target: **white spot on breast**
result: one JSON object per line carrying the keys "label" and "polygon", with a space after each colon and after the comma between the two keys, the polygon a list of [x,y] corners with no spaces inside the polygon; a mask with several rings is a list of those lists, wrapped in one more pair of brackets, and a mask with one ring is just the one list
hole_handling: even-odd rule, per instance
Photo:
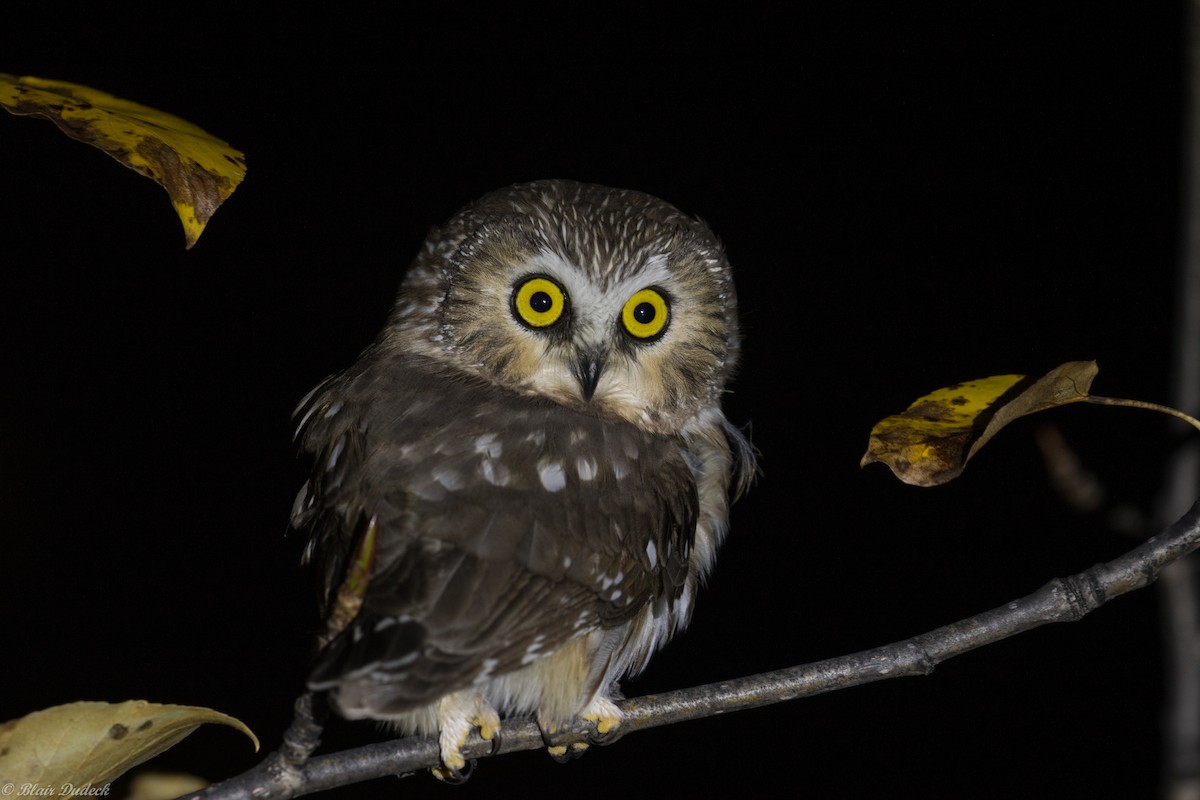
{"label": "white spot on breast", "polygon": [[526,441],[530,442],[540,448],[545,442],[545,435],[543,431],[533,431],[525,436]]}
{"label": "white spot on breast", "polygon": [[498,664],[498,660],[494,658],[484,658],[483,665],[481,670],[474,679],[475,684],[479,684],[485,682],[490,678]]}
{"label": "white spot on breast", "polygon": [[479,436],[475,441],[474,448],[476,453],[485,455],[490,458],[498,458],[502,453],[503,449],[502,445],[498,440],[497,434],[493,433],[487,433]]}
{"label": "white spot on breast", "polygon": [[556,492],[565,487],[566,481],[565,471],[561,463],[547,459],[541,459],[538,463],[537,467],[541,483],[547,491]]}
{"label": "white spot on breast", "polygon": [[431,482],[414,485],[411,490],[413,494],[425,500],[435,502],[443,500],[446,494],[445,487],[436,482]]}
{"label": "white spot on breast", "polygon": [[647,543],[646,551],[651,569],[657,568],[657,549],[655,544],[652,540]]}
{"label": "white spot on breast", "polygon": [[622,594],[622,590],[616,590],[611,594],[610,599],[611,602],[615,602],[621,598]]}
{"label": "white spot on breast", "polygon": [[572,559],[569,555],[563,556],[562,565],[565,570],[570,567],[572,563]]}
{"label": "white spot on breast", "polygon": [[527,665],[541,657],[540,652],[544,636],[540,636],[530,644],[526,649],[521,661],[522,665]]}
{"label": "white spot on breast", "polygon": [[636,442],[632,441],[627,441],[624,450],[626,455],[632,460],[637,460],[639,456],[639,449]]}
{"label": "white spot on breast", "polygon": [[628,465],[622,458],[614,458],[611,462],[612,470],[617,481],[621,480],[629,474]]}
{"label": "white spot on breast", "polygon": [[479,470],[483,478],[489,483],[493,485],[502,487],[508,484],[510,477],[510,473],[507,467],[501,463],[496,463],[490,460],[483,460],[479,466]]}
{"label": "white spot on breast", "polygon": [[595,460],[589,457],[581,457],[576,460],[575,465],[576,470],[580,479],[584,481],[589,481],[593,479],[597,472],[597,464]]}
{"label": "white spot on breast", "polygon": [[328,458],[326,469],[331,470],[335,467],[340,456],[343,451],[346,441],[345,437],[341,437],[335,444]]}
{"label": "white spot on breast", "polygon": [[435,473],[434,478],[436,481],[448,490],[455,491],[463,487],[463,482],[462,475],[456,470],[447,468]]}

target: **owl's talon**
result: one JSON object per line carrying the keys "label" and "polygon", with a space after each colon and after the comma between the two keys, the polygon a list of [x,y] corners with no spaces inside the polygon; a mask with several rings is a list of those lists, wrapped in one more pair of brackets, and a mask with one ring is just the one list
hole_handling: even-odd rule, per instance
{"label": "owl's talon", "polygon": [[593,744],[602,745],[610,744],[621,736],[617,732],[622,720],[623,715],[619,707],[609,699],[602,697],[597,697],[581,716],[593,724],[588,736],[588,741]]}
{"label": "owl's talon", "polygon": [[615,732],[615,728],[601,734],[598,730],[589,731],[588,735],[588,743],[600,746],[606,746],[614,742],[621,737]]}
{"label": "owl's talon", "polygon": [[[470,720],[471,724],[477,729],[481,739],[490,742],[491,748],[488,755],[492,756],[498,753],[502,738],[501,732],[502,730],[499,718],[495,711],[481,700],[477,715]],[[465,738],[463,744],[465,745]]]}
{"label": "owl's talon", "polygon": [[499,715],[482,694],[472,689],[447,695],[438,702],[439,746],[442,766],[434,769],[434,775],[445,782],[456,784],[464,782],[474,768],[476,761],[467,762],[462,752],[470,740],[473,731],[477,731],[481,739],[491,742],[492,755],[498,750],[501,726]]}
{"label": "owl's talon", "polygon": [[547,751],[550,756],[556,763],[565,764],[572,760],[572,756],[567,745],[553,745],[547,747]]}
{"label": "owl's talon", "polygon": [[477,759],[471,759],[465,762],[463,768],[451,767],[444,764],[439,767],[432,768],[431,771],[435,778],[449,785],[461,785],[467,782],[473,773],[477,765]]}
{"label": "owl's talon", "polygon": [[609,720],[598,720],[592,717],[583,717],[593,724],[588,731],[587,738],[588,743],[600,746],[605,746],[615,742],[622,735],[618,732],[619,722],[613,723]]}
{"label": "owl's talon", "polygon": [[575,757],[569,751],[568,744],[555,744],[554,737],[558,732],[558,726],[552,723],[546,722],[538,716],[537,723],[540,734],[547,752],[556,763],[565,764]]}

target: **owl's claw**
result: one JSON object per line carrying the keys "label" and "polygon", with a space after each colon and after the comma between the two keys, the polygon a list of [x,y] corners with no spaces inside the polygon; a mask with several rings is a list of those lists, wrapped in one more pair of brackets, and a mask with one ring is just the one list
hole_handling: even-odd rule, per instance
{"label": "owl's claw", "polygon": [[549,747],[548,751],[552,759],[561,764],[565,764],[580,757],[587,751],[589,744],[585,742],[574,742],[568,745],[560,745]]}
{"label": "owl's claw", "polygon": [[601,746],[605,746],[614,742],[621,737],[611,729],[603,733],[599,732],[598,728],[588,733],[588,744]]}
{"label": "owl's claw", "polygon": [[592,724],[591,729],[587,735],[588,741],[565,744],[557,743],[553,740],[558,732],[558,727],[555,723],[547,721],[539,714],[537,722],[542,739],[550,756],[558,763],[566,763],[582,756],[591,744],[606,745],[616,740],[619,736],[615,732],[621,723],[622,713],[619,707],[606,697],[596,696],[579,716]]}
{"label": "owl's claw", "polygon": [[537,719],[537,723],[542,740],[550,757],[557,763],[564,764],[578,756],[571,753],[571,745],[555,743],[554,738],[558,731],[558,725],[546,721],[539,715]]}
{"label": "owl's claw", "polygon": [[439,702],[439,743],[442,765],[432,770],[435,777],[448,783],[460,784],[466,781],[477,763],[473,758],[468,764],[462,753],[473,731],[477,730],[481,738],[491,742],[491,756],[499,750],[501,724],[498,714],[480,693],[472,691],[450,694]]}
{"label": "owl's claw", "polygon": [[[466,782],[473,773],[478,763],[478,759],[462,760],[461,753],[457,753],[458,759],[463,762],[461,766],[450,766],[445,763],[441,766],[430,769],[432,774],[439,780],[450,785],[460,785]],[[499,728],[490,729],[491,735],[483,738],[490,743],[491,747],[488,753],[488,757],[494,756],[499,753],[502,741],[502,735]],[[490,731],[485,727],[481,727],[481,734]]]}
{"label": "owl's claw", "polygon": [[449,785],[461,785],[467,782],[473,773],[477,765],[477,759],[472,759],[465,762],[462,767],[452,767],[444,765],[431,769],[431,773],[439,780]]}
{"label": "owl's claw", "polygon": [[619,707],[610,700],[603,697],[597,697],[582,714],[583,719],[593,723],[593,729],[588,736],[589,743],[600,745],[608,745],[620,737],[616,732],[621,723],[623,715]]}

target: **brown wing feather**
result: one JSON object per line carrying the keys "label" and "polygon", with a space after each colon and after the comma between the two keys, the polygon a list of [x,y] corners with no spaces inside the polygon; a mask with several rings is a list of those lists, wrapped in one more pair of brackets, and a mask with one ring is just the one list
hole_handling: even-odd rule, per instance
{"label": "brown wing feather", "polygon": [[592,417],[482,383],[450,379],[424,359],[375,351],[367,353],[353,369],[321,385],[299,410],[301,449],[314,455],[314,470],[297,503],[293,525],[310,533],[316,556],[321,560],[327,596],[342,582],[345,556],[364,519],[376,516],[380,534],[375,569],[358,618],[319,656],[309,683],[315,689],[330,688],[347,678],[368,675],[388,686],[388,713],[397,713],[469,684],[487,666],[493,675],[508,672],[590,630],[619,626],[657,597],[671,603],[683,590],[698,508],[695,479],[674,439],[654,436],[622,422]]}

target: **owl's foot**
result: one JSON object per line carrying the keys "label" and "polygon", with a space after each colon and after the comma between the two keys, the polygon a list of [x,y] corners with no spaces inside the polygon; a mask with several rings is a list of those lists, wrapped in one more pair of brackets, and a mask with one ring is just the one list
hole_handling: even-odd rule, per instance
{"label": "owl's foot", "polygon": [[623,717],[622,712],[618,706],[606,697],[597,696],[581,714],[582,718],[594,724],[595,733],[589,737],[590,743],[602,745],[610,743],[617,738],[613,734],[620,725]]}
{"label": "owl's foot", "polygon": [[616,738],[612,734],[620,724],[622,717],[622,712],[612,701],[604,697],[598,696],[580,713],[581,718],[593,723],[594,733],[590,734],[588,742],[575,742],[568,744],[557,744],[552,740],[558,731],[558,725],[544,720],[539,714],[538,725],[549,754],[557,763],[566,763],[583,755],[591,744],[607,744]]}
{"label": "owl's foot", "polygon": [[559,730],[559,726],[555,723],[547,721],[539,715],[537,721],[540,732],[548,753],[557,763],[564,764],[581,756],[586,750],[589,744],[582,742],[578,742],[567,744],[558,744],[553,741]]}
{"label": "owl's foot", "polygon": [[467,782],[477,765],[477,759],[471,759],[465,763],[463,768],[453,768],[444,766],[432,768],[431,772],[434,777],[448,785],[461,785]]}
{"label": "owl's foot", "polygon": [[432,770],[435,777],[448,783],[457,784],[464,782],[470,775],[476,762],[472,760],[469,766],[462,752],[472,732],[477,729],[481,738],[492,743],[492,755],[498,750],[500,743],[500,720],[496,711],[478,691],[464,691],[449,695],[438,702],[439,744],[442,766]]}

